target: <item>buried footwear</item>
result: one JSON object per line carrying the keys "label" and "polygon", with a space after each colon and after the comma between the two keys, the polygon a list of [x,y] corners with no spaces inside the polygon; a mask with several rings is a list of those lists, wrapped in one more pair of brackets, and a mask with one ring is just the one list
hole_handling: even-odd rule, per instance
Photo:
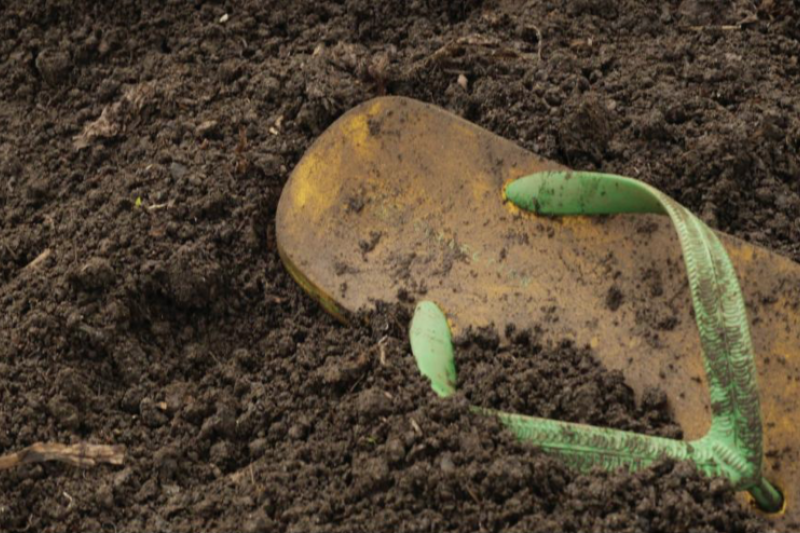
{"label": "buried footwear", "polygon": [[[424,332],[444,347],[443,309],[454,331],[493,324],[502,332],[511,324],[523,329],[546,323],[545,337],[590,345],[606,368],[620,370],[637,395],[650,386],[667,392],[676,419],[684,431],[686,443],[582,426],[561,453],[578,466],[592,464],[637,468],[660,454],[692,458],[704,472],[727,477],[785,527],[800,521],[800,457],[797,394],[800,383],[800,264],[727,235],[713,232],[671,199],[644,184],[622,177],[569,171],[436,107],[403,98],[379,98],[347,112],[318,139],[296,167],[282,194],[277,213],[277,238],[282,259],[293,277],[332,314],[344,320],[353,312],[399,298],[434,302],[421,306],[431,321],[415,318],[412,333]],[[556,422],[501,415],[521,435],[544,447],[570,440],[574,428]],[[440,396],[455,386],[455,366],[433,384]],[[418,362],[428,360],[428,352],[412,337]],[[593,447],[584,449],[576,443],[589,436]],[[636,213],[606,217],[578,216],[612,213]]]}

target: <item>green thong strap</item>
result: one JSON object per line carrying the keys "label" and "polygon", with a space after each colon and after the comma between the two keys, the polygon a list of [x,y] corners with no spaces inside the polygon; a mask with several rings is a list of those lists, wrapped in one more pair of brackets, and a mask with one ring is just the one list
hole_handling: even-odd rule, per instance
{"label": "green thong strap", "polygon": [[[665,456],[681,460],[692,460],[705,475],[727,477],[736,490],[748,490],[762,510],[774,513],[782,507],[782,496],[762,475],[762,429],[754,353],[743,299],[734,268],[723,246],[713,231],[681,205],[651,186],[630,178],[591,172],[553,171],[532,174],[510,183],[505,190],[506,198],[520,208],[542,215],[554,216],[644,213],[667,214],[677,230],[688,275],[691,295],[700,337],[712,408],[712,421],[708,434],[691,442],[649,436],[624,431],[475,408],[478,413],[496,416],[518,437],[562,457],[569,465],[584,471],[598,465],[609,470],[622,466],[634,470],[642,468]],[[456,391],[456,371],[449,327],[442,311],[433,302],[421,302],[417,307],[410,330],[411,347],[421,373],[431,380],[434,391],[441,397],[447,397]]]}

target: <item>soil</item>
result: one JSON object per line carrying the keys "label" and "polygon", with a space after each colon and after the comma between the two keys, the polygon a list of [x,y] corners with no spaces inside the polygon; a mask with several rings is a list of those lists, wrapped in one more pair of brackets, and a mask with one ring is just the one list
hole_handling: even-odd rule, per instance
{"label": "soil", "polygon": [[473,332],[458,341],[461,392],[456,399],[437,400],[417,373],[407,342],[408,309],[383,306],[357,326],[339,326],[302,292],[284,271],[275,248],[274,215],[281,187],[311,141],[345,110],[378,94],[404,95],[439,104],[541,155],[575,167],[622,173],[654,184],[722,230],[800,260],[800,68],[800,15],[795,1],[484,1],[429,0],[373,2],[367,0],[170,2],[11,1],[0,8],[0,452],[14,451],[38,441],[115,443],[127,446],[126,466],[82,469],[56,464],[30,465],[0,474],[0,531],[439,531],[761,531],[770,526],[738,505],[725,481],[702,478],[689,464],[664,462],[637,474],[597,472],[580,476],[537,450],[518,444],[492,420],[468,414],[468,403],[671,436],[679,435],[663,393],[651,390],[638,405],[620,376],[601,369],[585,347],[541,344],[535,332],[521,333],[511,346],[500,346],[494,332]]}

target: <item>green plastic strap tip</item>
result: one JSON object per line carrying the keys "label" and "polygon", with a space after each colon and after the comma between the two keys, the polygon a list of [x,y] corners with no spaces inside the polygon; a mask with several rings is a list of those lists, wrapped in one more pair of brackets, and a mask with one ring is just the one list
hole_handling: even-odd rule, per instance
{"label": "green plastic strap tip", "polygon": [[452,395],[456,390],[456,371],[453,347],[449,325],[443,312],[433,302],[423,301],[417,305],[410,329],[410,340],[413,353],[420,372],[430,380],[433,390],[442,398]]}
{"label": "green plastic strap tip", "polygon": [[[570,464],[582,470],[597,466],[609,469],[625,466],[631,470],[640,469],[665,456],[680,460],[691,459],[705,475],[727,477],[737,490],[749,490],[761,509],[776,513],[782,506],[782,496],[762,476],[762,429],[753,350],[743,299],[734,268],[723,246],[714,232],[682,206],[656,189],[631,178],[590,172],[555,171],[532,174],[509,184],[505,196],[518,207],[548,216],[635,213],[665,214],[670,217],[679,235],[701,342],[712,407],[712,425],[707,435],[691,442],[653,437],[622,431],[492,411],[476,408],[478,412],[495,415],[520,438],[561,456]],[[431,302],[423,302],[418,307],[411,327],[411,346],[421,372],[429,378],[435,391],[444,398],[455,391],[455,366],[450,334],[444,314]]]}

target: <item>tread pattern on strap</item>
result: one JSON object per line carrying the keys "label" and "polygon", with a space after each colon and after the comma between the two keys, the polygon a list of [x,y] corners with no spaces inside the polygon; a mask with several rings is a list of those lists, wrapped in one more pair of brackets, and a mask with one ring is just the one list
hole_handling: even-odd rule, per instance
{"label": "tread pattern on strap", "polygon": [[551,171],[538,173],[518,179],[506,189],[507,198],[519,207],[546,215],[569,215],[639,213],[645,212],[669,215],[677,232],[682,250],[700,337],[712,408],[712,424],[707,436],[692,442],[661,439],[621,431],[506,414],[498,414],[518,436],[565,456],[568,461],[584,468],[598,465],[609,467],[622,463],[638,469],[664,455],[680,459],[691,459],[708,474],[727,476],[737,488],[750,488],[761,481],[762,447],[762,430],[756,368],[744,302],[734,268],[722,244],[716,234],[683,206],[656,189],[636,180],[620,176],[588,172]]}

